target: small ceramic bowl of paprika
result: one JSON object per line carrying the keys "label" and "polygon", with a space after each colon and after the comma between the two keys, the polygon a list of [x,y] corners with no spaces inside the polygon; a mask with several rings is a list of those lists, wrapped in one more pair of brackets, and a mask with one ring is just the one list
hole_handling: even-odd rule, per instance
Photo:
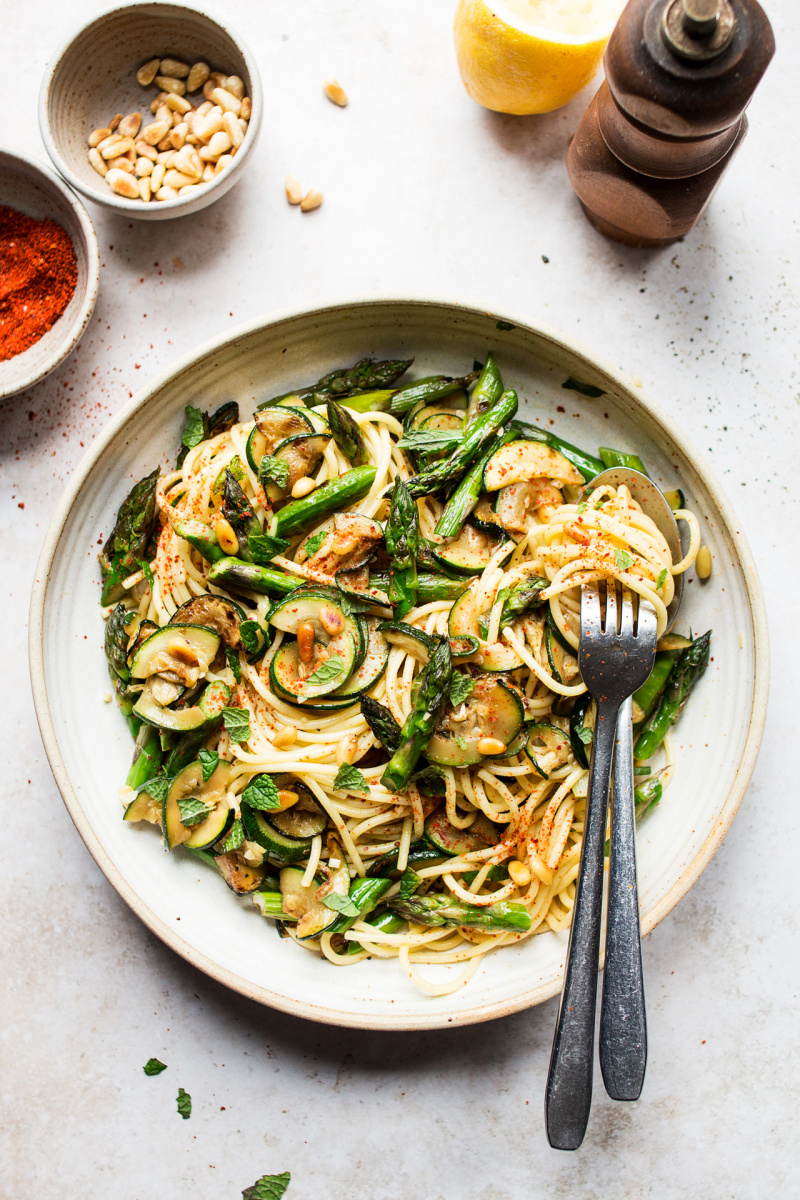
{"label": "small ceramic bowl of paprika", "polygon": [[9,148],[0,147],[0,400],[32,387],[56,368],[76,346],[88,325],[97,297],[100,270],[99,251],[95,231],[80,199],[48,168]]}

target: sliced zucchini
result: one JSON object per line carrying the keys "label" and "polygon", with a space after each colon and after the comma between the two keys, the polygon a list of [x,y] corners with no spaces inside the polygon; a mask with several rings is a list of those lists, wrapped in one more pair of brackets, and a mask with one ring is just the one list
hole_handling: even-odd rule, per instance
{"label": "sliced zucchini", "polygon": [[248,894],[259,890],[266,880],[268,873],[268,868],[266,864],[255,865],[247,862],[239,850],[213,856],[214,860],[228,887],[237,894]]}
{"label": "sliced zucchini", "polygon": [[335,692],[349,677],[355,666],[360,641],[349,629],[315,656],[308,668],[301,660],[297,643],[287,643],[281,646],[270,663],[270,678],[275,690],[282,695],[287,695],[299,702],[317,699]]}
{"label": "sliced zucchini", "polygon": [[422,663],[427,663],[431,652],[435,645],[433,638],[423,631],[405,622],[385,621],[378,625],[378,629],[392,646],[397,646]]}
{"label": "sliced zucchini", "polygon": [[584,482],[583,477],[569,461],[557,451],[539,441],[519,440],[502,446],[489,460],[484,471],[484,488],[488,491],[494,491],[512,484],[539,479],[557,480],[559,484],[569,484],[582,487]]}
{"label": "sliced zucchini", "polygon": [[686,501],[684,493],[681,489],[677,489],[664,492],[664,498],[674,512],[686,508]]}
{"label": "sliced zucchini", "polygon": [[307,856],[311,849],[312,837],[295,838],[280,832],[272,823],[271,818],[274,814],[263,812],[242,804],[241,811],[241,820],[249,840],[255,842],[265,850],[267,858],[273,863],[280,866],[296,862]]}
{"label": "sliced zucchini", "polygon": [[367,565],[353,569],[340,570],[336,572],[335,577],[337,588],[346,596],[368,603],[381,606],[389,606],[390,602],[388,593],[375,586],[371,586],[369,568]]}
{"label": "sliced zucchini", "polygon": [[415,428],[434,431],[458,431],[462,429],[465,412],[460,410],[437,411],[425,417],[423,410],[423,419],[415,424]]}
{"label": "sliced zucchini", "polygon": [[304,697],[299,696],[296,690],[291,690],[292,681],[298,677],[300,666],[299,653],[295,642],[286,643],[280,647],[270,666],[270,677],[274,692],[283,699],[318,712],[335,711],[349,706],[363,693],[371,689],[385,671],[390,647],[384,636],[379,630],[380,618],[362,618],[367,630],[367,642],[366,653],[361,664],[341,686],[317,703],[304,702]]}
{"label": "sliced zucchini", "polygon": [[497,535],[502,531],[499,519],[492,506],[491,500],[485,495],[481,496],[470,515],[470,521],[480,530]]}
{"label": "sliced zucchini", "polygon": [[568,685],[578,673],[578,664],[571,647],[566,651],[564,647],[564,640],[553,621],[545,623],[544,636],[544,642],[550,671],[556,681]]}
{"label": "sliced zucchini", "polygon": [[298,800],[288,809],[270,813],[270,820],[274,827],[285,836],[304,839],[320,835],[328,825],[328,815],[307,786],[291,775],[282,774],[274,777],[276,785],[282,790],[287,790],[298,795]]}
{"label": "sliced zucchini", "polygon": [[593,701],[590,693],[586,692],[577,697],[570,715],[569,735],[573,755],[579,766],[589,768],[589,749],[591,745],[591,739],[585,743],[581,735],[586,730],[591,728],[587,725],[586,719],[588,710]]}
{"label": "sliced zucchini", "polygon": [[383,527],[377,522],[360,514],[346,513],[338,513],[333,520],[332,537],[327,538],[310,560],[316,569],[335,576],[338,571],[359,568],[371,561],[383,539]]}
{"label": "sliced zucchini", "polygon": [[518,689],[504,679],[488,674],[475,679],[472,693],[461,705],[448,709],[428,743],[425,753],[428,760],[439,765],[464,766],[476,764],[496,755],[487,756],[477,749],[481,739],[489,737],[502,742],[505,749],[500,754],[506,754],[522,729],[524,718],[524,705]]}
{"label": "sliced zucchini", "polygon": [[479,814],[472,826],[465,830],[458,829],[451,825],[444,809],[440,808],[426,819],[424,827],[424,838],[434,847],[448,856],[457,856],[487,848],[496,844],[500,838],[500,831],[483,813]]}
{"label": "sliced zucchini", "polygon": [[198,706],[204,714],[210,723],[220,716],[223,710],[228,704],[231,698],[231,690],[223,681],[213,681],[206,688],[198,700]]}
{"label": "sliced zucchini", "polygon": [[657,652],[672,651],[682,651],[690,648],[693,644],[692,639],[679,634],[669,633],[660,638],[657,644]]}
{"label": "sliced zucchini", "polygon": [[504,530],[512,536],[518,537],[527,532],[531,523],[531,518],[535,516],[535,504],[540,500],[540,490],[535,482],[517,482],[501,488],[498,492],[495,507],[496,518]]}
{"label": "sliced zucchini", "polygon": [[489,563],[492,553],[496,550],[498,543],[495,538],[467,523],[463,527],[458,537],[436,547],[433,551],[434,558],[442,565],[463,575],[472,575],[481,573]]}
{"label": "sliced zucchini", "polygon": [[344,896],[348,894],[350,883],[349,870],[343,865],[333,872],[332,878],[320,887],[319,880],[314,880],[309,886],[303,886],[304,870],[291,866],[284,867],[280,874],[280,888],[285,912],[297,919],[296,935],[299,941],[318,937],[334,923],[339,915],[337,911],[324,905],[318,894],[323,887],[328,895],[333,892]]}
{"label": "sliced zucchini", "polygon": [[[203,781],[203,765],[197,761],[182,770],[172,783],[163,804],[162,819],[162,828],[169,850],[183,844],[192,849],[199,849],[211,845],[223,837],[233,822],[234,814],[228,803],[227,792],[230,776],[230,765],[221,761],[208,780]],[[197,824],[187,826],[182,823],[179,800],[197,799],[210,807],[208,817]]]}
{"label": "sliced zucchini", "polygon": [[173,732],[184,733],[197,730],[206,724],[208,719],[202,709],[196,704],[174,709],[159,704],[153,695],[152,681],[148,680],[133,709],[134,714],[147,724]]}
{"label": "sliced zucchini", "polygon": [[127,665],[129,669],[134,660],[139,649],[150,636],[158,631],[160,627],[150,620],[139,620],[132,624],[128,651],[127,652]]}
{"label": "sliced zucchini", "polygon": [[367,642],[365,655],[359,667],[355,669],[345,683],[332,694],[332,700],[346,699],[351,701],[374,686],[383,674],[387,664],[389,652],[389,644],[380,630],[380,618],[362,617],[358,619],[359,624],[366,627]]}
{"label": "sliced zucchini", "polygon": [[570,751],[570,740],[562,730],[550,723],[539,722],[527,728],[527,741],[525,747],[525,753],[540,776],[545,779],[549,778],[550,773],[567,762]]}
{"label": "sliced zucchini", "polygon": [[220,635],[214,630],[202,626],[190,625],[168,624],[150,635],[138,648],[131,663],[131,673],[134,678],[144,679],[154,674],[167,672],[176,674],[188,683],[186,676],[198,670],[200,675],[205,674],[220,645]]}
{"label": "sliced zucchini", "polygon": [[319,467],[331,437],[320,434],[296,434],[286,438],[277,445],[274,451],[274,457],[286,462],[288,466],[288,479],[285,489],[277,489],[282,494],[291,493],[293,487],[299,480],[315,473]]}
{"label": "sliced zucchini", "polygon": [[450,638],[450,645],[451,655],[455,663],[459,662],[471,657],[480,651],[480,643],[477,637],[466,635],[461,635],[454,638]]}
{"label": "sliced zucchini", "polygon": [[296,635],[301,624],[310,623],[314,628],[315,638],[327,645],[333,635],[330,631],[334,626],[340,632],[347,628],[349,619],[339,604],[340,599],[333,589],[321,588],[301,588],[274,603],[267,616],[268,623],[285,633]]}
{"label": "sliced zucchini", "polygon": [[238,649],[242,646],[239,631],[240,623],[246,619],[245,610],[227,598],[206,593],[193,598],[178,608],[171,618],[169,624],[189,625],[206,627],[217,633],[227,646],[233,649]]}
{"label": "sliced zucchini", "polygon": [[416,429],[420,427],[423,421],[436,414],[447,414],[455,412],[460,416],[462,423],[465,416],[469,398],[464,390],[458,390],[432,404],[422,400],[412,407],[406,417],[404,424],[406,430]]}
{"label": "sliced zucchini", "polygon": [[478,612],[475,602],[475,587],[474,582],[455,602],[451,608],[448,620],[448,631],[451,639],[467,636],[480,640],[483,659],[482,670],[490,672],[506,672],[515,670],[523,665],[521,660],[512,647],[503,642],[496,642],[490,645],[484,642],[478,618],[484,614]]}
{"label": "sliced zucchini", "polygon": [[161,825],[162,803],[156,800],[145,791],[141,791],[125,809],[124,818],[125,822],[138,822],[145,821],[151,824]]}

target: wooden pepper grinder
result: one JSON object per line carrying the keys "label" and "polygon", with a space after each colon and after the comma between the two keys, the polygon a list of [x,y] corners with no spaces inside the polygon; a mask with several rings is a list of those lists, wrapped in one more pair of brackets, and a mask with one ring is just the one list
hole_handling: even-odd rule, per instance
{"label": "wooden pepper grinder", "polygon": [[775,50],[774,35],[765,13],[756,0],[629,0],[609,41],[604,58],[606,78],[586,112],[567,153],[567,170],[588,219],[607,237],[635,246],[663,246],[690,232],[705,209],[747,129],[745,109]]}

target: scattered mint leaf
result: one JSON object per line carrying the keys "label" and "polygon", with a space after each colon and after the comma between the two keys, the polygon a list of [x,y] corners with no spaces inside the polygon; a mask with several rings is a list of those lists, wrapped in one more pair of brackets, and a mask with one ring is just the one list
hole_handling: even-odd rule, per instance
{"label": "scattered mint leaf", "polygon": [[189,449],[203,441],[206,435],[205,428],[204,413],[200,410],[186,405],[185,412],[185,422],[181,437],[182,445]]}
{"label": "scattered mint leaf", "polygon": [[306,681],[306,685],[312,685],[315,687],[319,685],[326,685],[335,681],[341,674],[344,668],[343,659],[337,654],[332,654],[330,658],[321,663],[319,667],[310,675]]}
{"label": "scattered mint leaf", "polygon": [[243,827],[240,820],[236,819],[233,824],[228,835],[222,844],[221,853],[229,853],[238,849],[243,843],[245,839]]}
{"label": "scattered mint leaf", "polygon": [[488,633],[489,623],[489,618],[487,614],[480,614],[478,617],[478,623],[482,639],[485,641]]}
{"label": "scattered mint leaf", "polygon": [[244,790],[241,797],[242,802],[253,808],[263,811],[280,810],[279,790],[272,777],[268,774],[261,774],[254,777]]}
{"label": "scattered mint leaf", "polygon": [[407,866],[401,878],[400,885],[400,895],[402,899],[406,899],[415,893],[422,882],[422,877],[418,874],[409,866]]}
{"label": "scattered mint leaf", "polygon": [[624,550],[618,549],[615,552],[616,562],[618,569],[622,571],[628,570],[634,563],[634,557]]}
{"label": "scattered mint leaf", "polygon": [[158,1075],[167,1069],[167,1065],[156,1058],[150,1058],[144,1066],[143,1070],[146,1076],[154,1076]]}
{"label": "scattered mint leaf", "polygon": [[210,751],[206,749],[201,749],[198,754],[198,758],[202,765],[203,773],[203,781],[205,782],[209,779],[216,769],[219,763],[219,754],[214,751]]}
{"label": "scattered mint leaf", "polygon": [[333,790],[342,790],[358,792],[369,796],[369,786],[362,772],[356,767],[349,764],[342,764],[339,768],[333,783]]}
{"label": "scattered mint leaf", "polygon": [[191,1097],[183,1088],[179,1087],[178,1094],[176,1099],[178,1112],[184,1120],[191,1116],[192,1106],[192,1102]]}
{"label": "scattered mint leaf", "polygon": [[656,584],[656,590],[660,590],[663,586],[666,580],[667,576],[667,570],[663,568],[658,577]]}
{"label": "scattered mint leaf", "polygon": [[576,510],[579,515],[586,511],[588,507],[588,503],[585,501],[581,501],[583,502],[579,503]]}
{"label": "scattered mint leaf", "polygon": [[256,533],[248,535],[248,546],[256,565],[268,565],[274,556],[280,554],[289,547],[291,541],[266,533]]}
{"label": "scattered mint leaf", "polygon": [[591,743],[593,736],[593,732],[591,728],[583,726],[576,730],[577,737],[585,746]]}
{"label": "scattered mint leaf", "polygon": [[457,430],[410,430],[400,440],[397,444],[399,448],[412,450],[419,453],[428,454],[441,450],[450,449],[462,443],[464,436],[463,431]]}
{"label": "scattered mint leaf", "polygon": [[222,495],[224,491],[226,479],[226,472],[230,471],[235,480],[240,484],[245,480],[246,476],[244,468],[238,455],[236,455],[218,475],[214,481],[212,488],[212,494],[217,495]]}
{"label": "scattered mint leaf", "polygon": [[359,915],[359,908],[349,895],[343,895],[339,893],[333,892],[323,898],[322,902],[325,907],[349,917],[355,917]]}
{"label": "scattered mint leaf", "polygon": [[137,795],[146,792],[157,803],[162,803],[166,797],[171,782],[170,778],[163,774],[161,774],[148,781],[141,785],[137,791]]}
{"label": "scattered mint leaf", "polygon": [[320,548],[325,541],[328,535],[327,531],[320,531],[307,539],[303,544],[303,550],[310,559]]}
{"label": "scattered mint leaf", "polygon": [[598,398],[605,394],[604,390],[592,385],[583,383],[570,376],[565,382],[561,385],[563,389],[572,390],[591,398]]}
{"label": "scattered mint leaf", "polygon": [[221,710],[226,730],[231,741],[238,743],[244,743],[248,741],[251,735],[248,710],[226,707]]}
{"label": "scattered mint leaf", "polygon": [[241,666],[239,657],[239,653],[226,645],[225,652],[227,663],[233,673],[236,684],[241,683]]}
{"label": "scattered mint leaf", "polygon": [[474,685],[473,681],[466,675],[458,672],[454,672],[451,678],[449,695],[450,703],[454,708],[462,703],[471,695]]}
{"label": "scattered mint leaf", "polygon": [[[239,630],[240,637],[245,649],[248,654],[253,654],[257,652],[262,644],[263,632],[258,622],[250,620],[245,620],[240,623]],[[250,542],[251,549],[253,540],[251,537]]]}
{"label": "scattered mint leaf", "polygon": [[189,796],[177,800],[180,816],[180,821],[186,827],[192,827],[202,822],[210,813],[211,807],[198,798]]}
{"label": "scattered mint leaf", "polygon": [[464,737],[460,735],[457,735],[454,740],[456,744],[461,750],[466,751],[468,749],[466,741]]}
{"label": "scattered mint leaf", "polygon": [[287,461],[266,454],[261,460],[259,467],[259,481],[264,488],[268,482],[273,482],[283,489],[287,488],[289,475],[289,466]]}
{"label": "scattered mint leaf", "polygon": [[279,1175],[264,1175],[253,1185],[242,1192],[243,1200],[281,1200],[289,1185],[291,1178],[290,1172],[285,1172]]}

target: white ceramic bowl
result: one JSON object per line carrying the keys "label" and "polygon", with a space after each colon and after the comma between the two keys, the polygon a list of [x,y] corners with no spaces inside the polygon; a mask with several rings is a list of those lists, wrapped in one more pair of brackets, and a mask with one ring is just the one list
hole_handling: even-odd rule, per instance
{"label": "white ceramic bowl", "polygon": [[[526,417],[548,423],[588,450],[605,443],[639,451],[658,482],[684,489],[715,557],[710,583],[688,585],[683,617],[697,631],[714,628],[713,661],[691,701],[690,716],[675,728],[679,757],[676,775],[661,804],[641,825],[638,840],[643,930],[649,932],[688,890],[719,846],[743,796],[755,762],[765,716],[768,654],[765,618],[755,568],[734,514],[709,469],[667,417],[612,367],[550,329],[539,328],[453,303],[391,300],[344,303],[254,323],[208,343],[161,375],[108,425],[74,476],[48,532],[36,576],[30,624],[32,678],[37,712],[50,764],[76,826],[103,872],[142,920],[172,948],[213,977],[260,1002],[319,1021],[366,1028],[419,1029],[483,1021],[544,1001],[559,990],[567,936],[547,933],[489,956],[465,989],[438,999],[421,994],[406,980],[397,962],[374,961],[339,969],[280,939],[246,899],[237,900],[212,871],[183,855],[164,856],[151,829],[125,826],[117,796],[132,754],[129,733],[117,710],[100,699],[110,689],[103,654],[95,547],[134,480],[173,459],[187,397],[204,408],[235,396],[245,417],[257,400],[317,380],[323,373],[364,356],[415,357],[414,373],[461,373],[493,347],[507,385],[518,389]],[[568,375],[605,389],[598,401],[561,388]]]}
{"label": "white ceramic bowl", "polygon": [[[136,3],[115,8],[91,20],[58,49],[45,70],[39,97],[39,121],[42,138],[50,158],[69,183],[88,199],[128,217],[144,220],[161,220],[197,212],[221,197],[238,181],[254,149],[260,129],[263,104],[260,77],[254,57],[240,36],[224,23],[199,10],[179,3]],[[204,60],[214,69],[241,76],[252,102],[252,113],[247,134],[231,166],[217,178],[194,193],[171,201],[145,203],[115,195],[88,161],[88,137],[95,128],[101,127],[117,113],[141,112],[146,125],[152,118],[148,107],[156,94],[155,85],[142,89],[134,75],[143,63],[156,56],[173,57],[190,64]],[[188,98],[193,102],[202,94],[198,93]]]}
{"label": "white ceramic bowl", "polygon": [[88,324],[97,298],[100,267],[97,239],[89,217],[79,198],[47,167],[16,151],[0,146],[0,206],[7,206],[38,220],[52,219],[59,223],[71,239],[76,256],[77,276],[76,287],[66,309],[46,333],[23,353],[0,363],[0,401],[38,383],[57,367],[76,346]]}

